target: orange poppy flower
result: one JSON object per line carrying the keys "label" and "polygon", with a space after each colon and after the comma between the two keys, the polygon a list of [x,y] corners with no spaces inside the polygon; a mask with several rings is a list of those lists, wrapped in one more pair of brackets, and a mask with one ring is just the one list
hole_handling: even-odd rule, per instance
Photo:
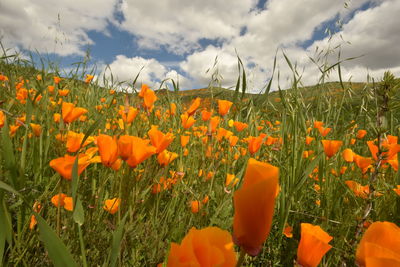
{"label": "orange poppy flower", "polygon": [[211,266],[230,267],[235,266],[237,261],[231,234],[229,232],[216,227],[209,227],[198,230],[193,227],[189,231],[180,244],[172,243],[168,257],[168,267],[189,266]]}
{"label": "orange poppy flower", "polygon": [[322,258],[332,247],[328,243],[334,238],[319,227],[308,223],[301,223],[301,237],[297,252],[297,261],[301,266],[308,267],[316,267],[320,262]]}
{"label": "orange poppy flower", "polygon": [[228,187],[229,185],[234,186],[239,182],[239,179],[237,178],[236,177],[234,174],[228,174],[226,175],[225,186]]}
{"label": "orange poppy flower", "polygon": [[148,145],[150,141],[151,140],[145,140],[141,138],[135,136],[131,136],[130,138],[131,144],[131,153],[126,161],[129,166],[133,168],[134,168],[145,160],[151,156],[156,153],[156,149],[154,146]]}
{"label": "orange poppy flower", "polygon": [[188,115],[190,116],[194,114],[200,105],[201,101],[201,98],[197,97],[192,103],[188,110],[187,111]]}
{"label": "orange poppy flower", "polygon": [[243,183],[241,188],[235,191],[234,196],[234,215],[233,232],[235,243],[250,255],[255,256],[260,252],[262,245],[268,236],[271,228],[274,209],[274,204],[278,186],[279,172],[278,168],[267,163],[261,162],[251,158],[248,161]]}
{"label": "orange poppy flower", "polygon": [[369,168],[372,167],[373,160],[370,158],[363,157],[359,155],[355,154],[354,155],[354,161],[358,167],[362,170],[362,173],[366,173]]}
{"label": "orange poppy flower", "polygon": [[120,136],[117,143],[118,145],[118,149],[119,155],[123,160],[127,160],[130,156],[132,153],[132,144],[133,136],[125,135],[121,135],[123,136]]}
{"label": "orange poppy flower", "polygon": [[332,129],[330,128],[319,127],[318,130],[320,132],[321,136],[326,137],[328,134]]}
{"label": "orange poppy flower", "polygon": [[134,108],[130,106],[126,108],[123,106],[121,106],[119,112],[120,116],[121,114],[122,119],[124,122],[129,124],[133,122],[133,121],[136,117],[139,112],[137,108]]}
{"label": "orange poppy flower", "polygon": [[248,139],[248,149],[251,155],[253,155],[259,150],[261,146],[263,141],[263,137],[261,135],[257,137],[250,136]]}
{"label": "orange poppy flower", "polygon": [[30,125],[32,129],[34,136],[39,137],[42,131],[41,125],[33,123],[30,123]]}
{"label": "orange poppy flower", "polygon": [[[82,133],[77,133],[72,131],[68,131],[67,138],[66,147],[68,152],[73,153],[77,152],[79,150],[81,142],[82,142],[85,135]],[[84,147],[94,141],[94,138],[92,137],[88,137],[82,147]]]}
{"label": "orange poppy flower", "polygon": [[148,134],[150,138],[151,143],[155,148],[156,146],[156,153],[160,153],[163,151],[171,144],[175,137],[172,133],[169,133],[165,134],[158,130],[158,126],[152,125],[150,131],[149,129]]}
{"label": "orange poppy flower", "polygon": [[284,235],[288,238],[292,238],[293,236],[293,227],[292,227],[288,224],[286,223],[285,227],[283,231],[283,235]]}
{"label": "orange poppy flower", "polygon": [[330,158],[336,154],[340,148],[343,142],[338,140],[321,140],[322,143],[324,148],[325,153],[328,158]]}
{"label": "orange poppy flower", "polygon": [[314,128],[319,129],[317,128],[323,127],[324,123],[321,121],[314,121]]}
{"label": "orange poppy flower", "polygon": [[231,147],[235,146],[237,143],[239,139],[237,136],[230,136],[229,139],[229,143]]}
{"label": "orange poppy flower", "polygon": [[352,190],[355,195],[356,196],[364,199],[368,198],[368,196],[370,193],[370,189],[368,185],[364,186],[356,182],[351,180],[348,180],[344,183],[350,188],[348,189]]}
{"label": "orange poppy flower", "polygon": [[86,74],[85,81],[85,83],[89,83],[93,80],[94,76],[95,75]]}
{"label": "orange poppy flower", "polygon": [[[72,170],[75,160],[75,156],[66,155],[63,157],[57,158],[50,161],[50,167],[51,167],[61,175],[64,179],[71,180],[72,176]],[[78,176],[82,173],[84,169],[90,165],[91,161],[91,157],[88,155],[84,154],[80,154],[78,160]]]}
{"label": "orange poppy flower", "polygon": [[394,189],[393,190],[399,197],[400,195],[400,185],[396,185],[398,186]]}
{"label": "orange poppy flower", "polygon": [[367,133],[367,132],[368,131],[364,130],[360,129],[362,130],[358,130],[356,137],[357,139],[361,139],[364,138]]}
{"label": "orange poppy flower", "polygon": [[243,131],[245,129],[248,127],[248,124],[237,121],[234,121],[233,126],[234,124],[235,129],[239,132]]}
{"label": "orange poppy flower", "polygon": [[200,208],[200,202],[196,200],[190,202],[191,206],[191,212],[194,213],[198,213]]}
{"label": "orange poppy flower", "polygon": [[73,211],[74,207],[73,198],[71,197],[64,197],[64,209],[65,209],[69,211]]}
{"label": "orange poppy flower", "polygon": [[311,143],[315,138],[308,136],[307,135],[305,141],[306,145],[310,145]]}
{"label": "orange poppy flower", "polygon": [[121,199],[119,198],[115,198],[111,199],[106,199],[104,202],[104,204],[103,209],[110,213],[110,214],[114,214],[118,211],[121,201]]}
{"label": "orange poppy flower", "polygon": [[221,116],[225,116],[229,111],[233,103],[231,101],[225,100],[218,100],[218,109],[219,113]]}
{"label": "orange poppy flower", "polygon": [[154,102],[158,99],[153,90],[149,89],[145,92],[143,99],[144,97],[144,105],[148,110],[152,110],[153,106],[154,106]]}
{"label": "orange poppy flower", "polygon": [[177,113],[176,112],[177,107],[175,103],[170,103],[170,107],[168,111],[166,112],[170,114],[169,115],[173,116]]}
{"label": "orange poppy flower", "polygon": [[214,133],[217,129],[218,124],[219,126],[220,120],[221,118],[218,116],[213,116],[210,120],[210,129],[211,133]]}
{"label": "orange poppy flower", "polygon": [[192,117],[194,116],[189,116],[187,115],[189,114],[185,113],[181,115],[181,119],[182,125],[184,129],[188,129],[197,121]]}
{"label": "orange poppy flower", "polygon": [[60,77],[56,76],[54,76],[53,79],[55,84],[56,84],[60,83],[61,79]]}
{"label": "orange poppy flower", "polygon": [[149,85],[143,84],[142,83],[141,90],[138,95],[139,97],[144,98],[145,94],[148,90],[149,90],[151,89],[147,86]]}
{"label": "orange poppy flower", "polygon": [[[33,215],[32,214],[30,221],[29,229],[32,230],[35,226],[37,223],[36,217]],[[33,206],[33,210],[38,213],[39,212],[41,211],[42,205],[38,202],[36,200]]]}
{"label": "orange poppy flower", "polygon": [[59,123],[61,118],[61,114],[57,113],[54,113],[53,115],[53,119],[55,123]]}
{"label": "orange poppy flower", "polygon": [[178,157],[178,154],[173,152],[170,152],[165,149],[166,150],[164,150],[158,154],[157,158],[158,162],[161,166],[165,166],[172,162],[174,160]]}
{"label": "orange poppy flower", "polygon": [[356,261],[359,266],[400,266],[400,228],[396,224],[389,222],[373,222],[368,228],[364,234],[357,248],[356,255]]}
{"label": "orange poppy flower", "polygon": [[63,89],[61,90],[62,89],[58,90],[58,95],[64,97],[62,96],[67,96],[69,94],[69,90],[67,89]]}
{"label": "orange poppy flower", "polygon": [[51,198],[51,200],[52,204],[56,207],[63,206],[65,205],[64,200],[66,196],[67,198],[67,195],[62,193],[55,195]]}
{"label": "orange poppy flower", "polygon": [[0,111],[0,127],[1,129],[4,125],[6,117],[3,111]]}
{"label": "orange poppy flower", "polygon": [[74,121],[80,117],[82,115],[88,112],[85,108],[75,107],[76,106],[72,103],[64,102],[62,104],[62,117],[64,122],[66,123],[70,123]]}
{"label": "orange poppy flower", "polygon": [[187,147],[186,146],[188,143],[190,139],[190,136],[186,136],[182,135],[180,137],[181,146],[183,147]]}
{"label": "orange poppy flower", "polygon": [[345,149],[342,153],[343,159],[347,162],[353,162],[354,158],[354,152],[350,149],[349,148]]}
{"label": "orange poppy flower", "polygon": [[207,121],[210,120],[211,116],[212,116],[213,112],[205,110],[202,110],[201,115],[201,117],[203,121]]}
{"label": "orange poppy flower", "polygon": [[101,134],[96,139],[97,145],[101,159],[102,164],[108,167],[111,167],[118,158],[119,154],[118,153],[118,147],[116,139],[110,136]]}

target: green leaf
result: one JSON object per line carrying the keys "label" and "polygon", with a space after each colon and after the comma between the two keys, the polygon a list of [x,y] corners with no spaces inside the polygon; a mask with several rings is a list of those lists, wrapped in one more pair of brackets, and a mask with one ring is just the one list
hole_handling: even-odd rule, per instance
{"label": "green leaf", "polygon": [[61,266],[70,267],[78,266],[70,253],[67,248],[61,240],[52,229],[46,222],[38,213],[34,212],[39,227],[40,237],[44,244],[50,258],[54,264],[54,266],[61,267]]}
{"label": "green leaf", "polygon": [[117,260],[120,250],[120,245],[123,235],[123,231],[128,213],[127,213],[121,221],[118,227],[113,234],[112,246],[110,254],[110,266],[112,267],[116,265]]}
{"label": "green leaf", "polygon": [[84,221],[84,212],[83,208],[82,203],[79,197],[77,197],[76,200],[76,202],[73,214],[73,218],[76,223],[80,226],[83,225]]}
{"label": "green leaf", "polygon": [[13,147],[9,134],[9,129],[8,124],[6,119],[3,127],[2,130],[2,149],[4,162],[4,166],[10,173],[10,180],[9,182],[15,187],[17,182],[18,170],[16,163]]}

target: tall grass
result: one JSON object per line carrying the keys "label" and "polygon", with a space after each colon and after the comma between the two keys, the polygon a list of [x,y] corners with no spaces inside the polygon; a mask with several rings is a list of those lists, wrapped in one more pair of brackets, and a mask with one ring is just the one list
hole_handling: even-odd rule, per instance
{"label": "tall grass", "polygon": [[[327,266],[354,265],[355,247],[367,222],[383,220],[399,223],[399,197],[392,189],[400,183],[400,175],[392,167],[382,168],[376,164],[364,174],[355,164],[344,162],[340,152],[331,158],[326,158],[321,139],[342,140],[343,148],[350,148],[359,155],[371,157],[365,140],[384,139],[388,134],[399,136],[400,122],[398,81],[388,74],[380,81],[370,81],[358,88],[341,80],[337,83],[322,83],[310,88],[303,87],[295,65],[284,55],[293,74],[291,89],[273,91],[269,82],[263,95],[246,95],[246,75],[242,60],[238,60],[239,75],[233,95],[224,91],[223,98],[235,102],[227,116],[221,118],[219,126],[231,131],[241,139],[236,146],[231,147],[226,139],[218,141],[215,133],[201,132],[200,126],[209,127],[209,122],[202,122],[200,112],[201,108],[214,109],[214,116],[218,113],[216,99],[221,98],[212,88],[219,87],[217,73],[210,85],[209,95],[203,96],[202,105],[196,115],[195,129],[182,129],[180,117],[191,103],[179,91],[179,84],[173,82],[173,90],[156,91],[158,99],[152,111],[145,110],[137,93],[109,92],[118,87],[113,80],[103,81],[101,87],[98,79],[88,83],[83,82],[84,75],[91,72],[83,61],[65,76],[50,64],[34,65],[32,61],[23,61],[12,55],[4,54],[0,61],[0,74],[9,78],[0,82],[1,109],[7,117],[1,130],[0,199],[0,262],[5,266],[117,266],[153,266],[166,260],[171,242],[179,242],[191,227],[217,226],[231,232],[233,211],[232,200],[233,192],[240,187],[248,159],[252,157],[280,168],[280,192],[277,198],[272,230],[260,254],[254,258],[246,256],[244,264],[248,266],[293,266],[300,237],[300,223],[306,222],[319,225],[334,238],[332,242],[333,249],[325,256],[322,264]],[[175,138],[168,150],[178,153],[178,158],[163,168],[159,165],[154,155],[135,168],[131,168],[124,162],[118,172],[99,163],[93,163],[80,175],[75,161],[71,180],[64,179],[50,167],[49,162],[66,154],[65,142],[57,140],[56,135],[73,131],[85,134],[85,139],[102,133],[112,136],[130,135],[146,137],[151,125],[158,125],[159,131],[173,133]],[[61,102],[70,102],[87,109],[87,120],[65,124],[53,120],[53,113],[61,113]],[[278,138],[276,143],[263,145],[253,156],[248,153],[245,138],[262,134]],[[372,192],[382,193],[379,197],[371,193],[366,199],[358,197],[345,183],[348,179],[373,187]],[[76,206],[72,212],[53,205],[50,201],[53,196],[62,192],[73,197]],[[118,106],[139,108],[139,113],[132,124],[118,122]],[[103,209],[104,200],[121,197],[123,202],[117,213],[111,215]],[[333,130],[324,138],[313,126],[314,121],[322,121]],[[17,84],[26,89],[34,89],[24,101],[17,100]],[[230,125],[230,120],[245,122],[250,126],[239,133]],[[198,213],[191,212],[190,201],[202,201],[208,195],[209,201],[201,205]],[[340,73],[340,62],[320,69],[323,77],[329,71],[336,70]],[[239,180],[238,184],[225,186],[226,174],[234,174]],[[187,155],[179,140],[181,135],[190,135]],[[367,130],[367,136],[351,144],[359,128]],[[293,227],[293,239],[282,234],[287,224]],[[35,137],[30,123],[41,124],[41,133]],[[176,103],[176,115],[166,115],[171,103]],[[68,96],[59,96],[58,89],[70,89]],[[14,136],[10,135],[10,127],[21,123]],[[31,230],[29,226],[33,214],[38,224]],[[304,144],[307,135],[316,139],[309,145]],[[53,76],[62,76],[62,81],[55,85]],[[169,178],[175,183],[165,184],[160,180]],[[304,158],[304,152],[311,150],[314,154]],[[342,166],[349,167],[345,173],[339,174]],[[34,203],[41,203],[41,209],[33,209]],[[386,101],[387,109],[381,110],[382,101]],[[48,86],[55,86],[54,94],[49,92]],[[159,184],[161,189],[158,193],[152,192]],[[134,88],[140,91],[140,86],[134,82]],[[206,155],[210,146],[213,152]]]}

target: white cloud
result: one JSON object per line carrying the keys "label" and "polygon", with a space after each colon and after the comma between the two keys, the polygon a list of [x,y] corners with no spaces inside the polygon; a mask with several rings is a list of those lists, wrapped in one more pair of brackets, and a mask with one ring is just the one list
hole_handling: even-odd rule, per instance
{"label": "white cloud", "polygon": [[139,75],[135,87],[139,87],[143,83],[147,84],[154,89],[158,89],[162,80],[167,79],[173,79],[176,81],[178,80],[182,83],[186,84],[188,83],[187,79],[177,73],[176,71],[168,69],[167,67],[156,60],[152,58],[151,59],[147,59],[140,57],[134,57],[130,58],[123,55],[117,55],[114,61],[102,72],[101,76],[105,75],[105,76],[111,83],[111,76],[115,82],[113,83],[121,82],[125,83],[128,87],[131,86],[138,73]]}
{"label": "white cloud", "polygon": [[120,25],[121,28],[139,37],[138,43],[141,48],[152,49],[157,49],[161,46],[164,46],[171,52],[179,54],[192,51],[200,48],[198,41],[202,39],[217,39],[221,41],[227,41],[240,34],[241,27],[245,24],[250,10],[256,4],[256,0],[231,0],[229,3],[224,0],[209,1],[199,0],[188,1],[180,0],[165,0],[161,1],[157,0],[137,1],[133,2],[127,0],[123,0],[120,9],[125,19]]}
{"label": "white cloud", "polygon": [[93,44],[93,42],[88,36],[86,31],[90,30],[99,31],[105,31],[107,24],[107,20],[112,20],[115,3],[115,0],[88,0],[82,1],[74,0],[64,1],[42,0],[28,1],[30,0],[2,0],[0,3],[0,36],[3,37],[2,41],[5,46],[10,47],[20,46],[25,49],[47,53],[55,53],[63,56],[75,54],[84,55],[83,46],[87,44]]}

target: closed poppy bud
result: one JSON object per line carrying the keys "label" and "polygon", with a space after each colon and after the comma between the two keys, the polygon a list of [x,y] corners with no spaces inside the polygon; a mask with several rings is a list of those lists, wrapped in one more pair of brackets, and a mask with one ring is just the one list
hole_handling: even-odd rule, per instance
{"label": "closed poppy bud", "polygon": [[342,141],[334,140],[321,140],[321,141],[323,145],[326,156],[330,158],[336,154],[340,148],[343,142]]}
{"label": "closed poppy bud", "polygon": [[184,147],[188,144],[190,137],[191,136],[185,136],[184,135],[180,136],[180,138],[181,146]]}
{"label": "closed poppy bud", "polygon": [[64,197],[64,208],[69,211],[73,211],[73,198],[71,197]]}
{"label": "closed poppy bud", "polygon": [[392,190],[395,192],[399,197],[400,195],[400,185],[396,185],[398,186]]}
{"label": "closed poppy bud", "polygon": [[347,162],[353,162],[354,158],[354,154],[352,150],[350,149],[345,149],[342,153],[343,159]]}
{"label": "closed poppy bud", "polygon": [[333,246],[327,244],[334,238],[319,227],[308,223],[301,223],[301,237],[297,252],[297,261],[301,266],[306,267],[316,267],[320,262],[322,258]]}
{"label": "closed poppy bud", "polygon": [[118,158],[118,146],[116,141],[113,137],[106,135],[102,134],[98,136],[96,140],[100,155],[102,164],[110,168],[113,164]]}
{"label": "closed poppy bud", "polygon": [[206,195],[203,199],[202,202],[203,204],[207,204],[209,200],[209,196]]}
{"label": "closed poppy bud", "polygon": [[231,101],[225,100],[218,100],[218,111],[221,116],[225,116],[229,111],[233,103]]}
{"label": "closed poppy bud", "polygon": [[231,267],[235,266],[237,261],[231,234],[229,232],[216,227],[209,227],[198,230],[195,228],[190,229],[187,235],[182,240],[181,244],[172,243],[168,257],[168,267],[191,266],[210,266]]}
{"label": "closed poppy bud", "polygon": [[194,114],[200,105],[201,101],[201,98],[197,97],[193,102],[187,111],[188,115],[190,116]]}
{"label": "closed poppy bud", "polygon": [[353,145],[354,145],[356,141],[357,140],[353,138],[350,140],[350,144]]}
{"label": "closed poppy bud", "polygon": [[367,133],[367,131],[365,130],[358,130],[356,137],[357,139],[361,139],[364,138]]}
{"label": "closed poppy bud", "polygon": [[62,193],[55,195],[51,198],[51,200],[52,204],[56,207],[63,206],[65,205],[64,200],[66,196],[67,198],[67,195]]}
{"label": "closed poppy bud", "polygon": [[227,174],[226,176],[225,185],[226,187],[230,185],[234,180],[235,179],[235,175],[233,174]]}
{"label": "closed poppy bud", "polygon": [[121,202],[121,199],[119,198],[112,198],[114,199],[109,199],[105,200],[103,208],[105,210],[111,214],[115,214],[118,210]]}
{"label": "closed poppy bud", "polygon": [[196,200],[192,201],[191,202],[191,212],[194,213],[198,213],[200,208],[200,202]]}
{"label": "closed poppy bud", "polygon": [[400,228],[396,224],[389,222],[373,222],[368,228],[364,234],[357,248],[356,255],[356,261],[359,266],[400,266]]}
{"label": "closed poppy bud", "polygon": [[274,205],[279,176],[279,169],[267,163],[260,162],[252,158],[249,158],[242,187],[234,192],[234,214],[233,233],[235,243],[251,256],[256,256],[260,252],[262,245],[268,236],[271,228],[274,209]]}

